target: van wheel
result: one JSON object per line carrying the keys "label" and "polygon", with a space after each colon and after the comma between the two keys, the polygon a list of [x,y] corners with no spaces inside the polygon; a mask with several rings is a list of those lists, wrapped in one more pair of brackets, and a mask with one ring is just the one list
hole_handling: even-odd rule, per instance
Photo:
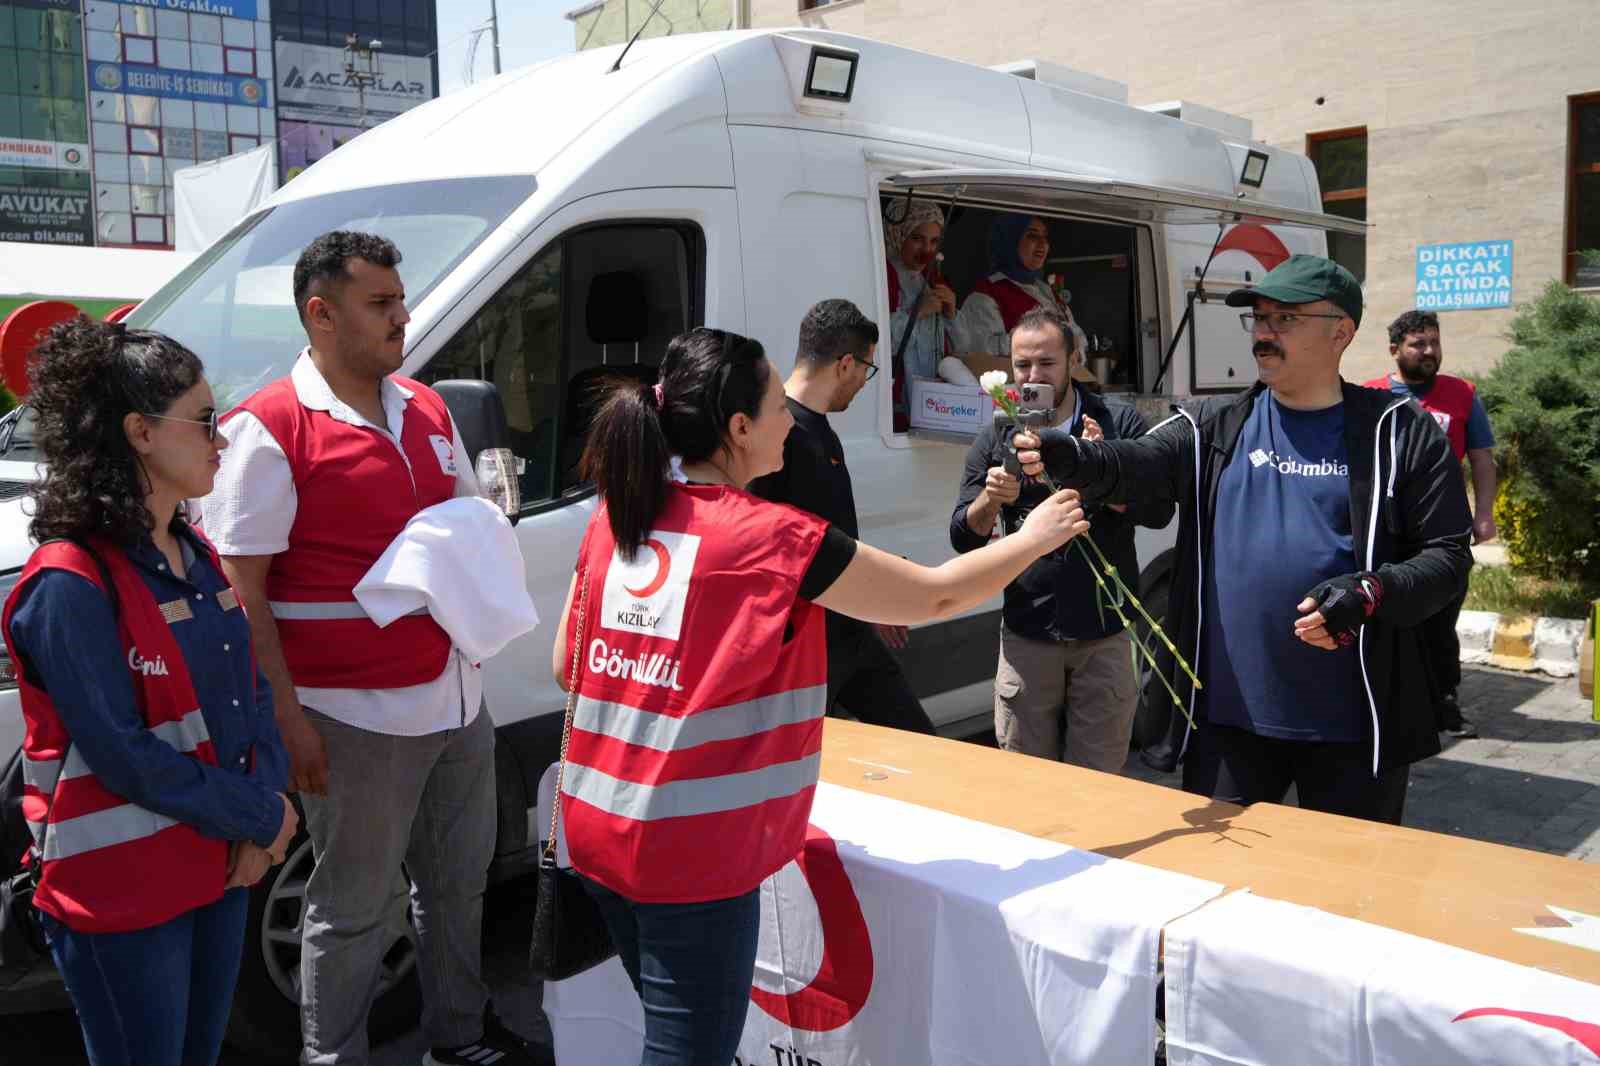
{"label": "van wheel", "polygon": [[[300,961],[306,885],[313,866],[312,846],[303,829],[291,844],[285,862],[271,870],[252,890],[242,964],[227,1030],[228,1044],[269,1060],[283,1060],[287,1050],[300,1048]],[[404,925],[383,958],[377,993],[368,1020],[369,1041],[375,1046],[413,1029],[421,1014],[421,996],[416,969],[416,937],[408,911]]]}
{"label": "van wheel", "polygon": [[[1132,736],[1134,749],[1144,749],[1159,741],[1167,732],[1174,709],[1169,692],[1143,655],[1139,653],[1139,699]],[[1171,634],[1167,616],[1170,602],[1171,574],[1161,577],[1141,599],[1147,611]],[[1161,643],[1153,638],[1148,624],[1139,616],[1133,619],[1136,632],[1163,668],[1171,668],[1172,656]]]}

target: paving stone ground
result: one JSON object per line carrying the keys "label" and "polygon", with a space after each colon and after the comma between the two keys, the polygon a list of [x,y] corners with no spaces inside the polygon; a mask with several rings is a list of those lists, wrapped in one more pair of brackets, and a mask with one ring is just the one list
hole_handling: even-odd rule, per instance
{"label": "paving stone ground", "polygon": [[[1589,862],[1600,862],[1600,724],[1592,720],[1590,702],[1582,698],[1575,679],[1556,679],[1484,668],[1465,667],[1459,695],[1464,714],[1478,726],[1480,737],[1467,740],[1446,739],[1443,753],[1413,766],[1404,819],[1406,826],[1553,853]],[[1177,788],[1179,777],[1150,771],[1135,755],[1124,770],[1124,775]]]}

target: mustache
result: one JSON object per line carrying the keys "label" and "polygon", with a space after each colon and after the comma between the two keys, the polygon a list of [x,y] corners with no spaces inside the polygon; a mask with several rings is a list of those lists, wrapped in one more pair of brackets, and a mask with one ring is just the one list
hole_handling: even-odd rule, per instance
{"label": "mustache", "polygon": [[1285,354],[1280,346],[1270,341],[1256,341],[1252,348],[1253,355],[1258,358],[1265,356],[1273,356],[1284,358]]}

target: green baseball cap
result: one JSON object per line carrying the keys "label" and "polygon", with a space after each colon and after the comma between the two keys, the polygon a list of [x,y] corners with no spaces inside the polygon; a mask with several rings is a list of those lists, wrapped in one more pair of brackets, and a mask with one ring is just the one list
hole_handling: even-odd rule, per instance
{"label": "green baseball cap", "polygon": [[1267,273],[1256,285],[1229,293],[1225,301],[1228,306],[1241,307],[1251,306],[1258,297],[1286,304],[1300,304],[1326,300],[1345,312],[1358,327],[1362,318],[1363,302],[1360,284],[1348,270],[1330,259],[1306,254],[1296,254]]}

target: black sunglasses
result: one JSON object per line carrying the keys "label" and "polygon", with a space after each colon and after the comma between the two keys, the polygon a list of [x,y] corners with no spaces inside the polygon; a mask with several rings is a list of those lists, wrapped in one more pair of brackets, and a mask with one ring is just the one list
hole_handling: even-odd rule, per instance
{"label": "black sunglasses", "polygon": [[144,413],[145,417],[161,420],[187,423],[201,425],[206,427],[206,437],[209,442],[215,440],[217,434],[219,422],[219,411],[213,410],[207,419],[192,419],[148,413]]}

